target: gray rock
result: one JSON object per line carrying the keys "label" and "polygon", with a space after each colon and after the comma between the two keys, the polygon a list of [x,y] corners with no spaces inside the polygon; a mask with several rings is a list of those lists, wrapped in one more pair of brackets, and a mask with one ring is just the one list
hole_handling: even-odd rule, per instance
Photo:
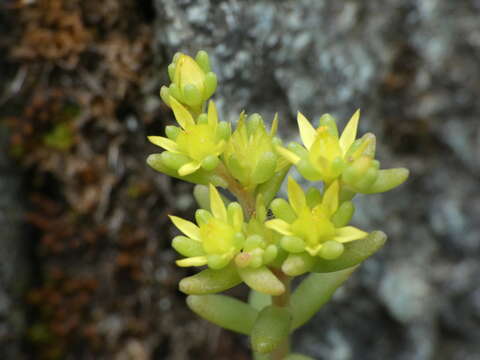
{"label": "gray rock", "polygon": [[383,229],[391,238],[384,250],[367,262],[346,288],[346,295],[327,306],[296,337],[296,348],[319,359],[401,359],[418,360],[441,359],[473,359],[478,357],[480,338],[478,277],[480,273],[480,177],[480,104],[477,100],[480,89],[480,4],[476,0],[455,2],[445,0],[342,2],[305,0],[293,1],[257,1],[217,0],[189,1],[155,0],[158,16],[156,27],[156,45],[170,55],[177,51],[195,52],[202,48],[210,52],[220,85],[216,97],[223,119],[235,119],[242,109],[260,113],[270,120],[279,111],[283,138],[294,139],[296,114],[299,110],[312,120],[327,111],[335,115],[342,126],[357,107],[362,109],[361,133],[372,130],[378,137],[378,155],[385,167],[405,166],[411,169],[412,176],[406,185],[390,193],[357,199],[356,224],[366,229]]}

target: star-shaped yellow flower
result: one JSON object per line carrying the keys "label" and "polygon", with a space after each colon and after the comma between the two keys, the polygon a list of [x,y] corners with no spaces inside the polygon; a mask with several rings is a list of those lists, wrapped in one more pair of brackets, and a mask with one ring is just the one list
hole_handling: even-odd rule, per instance
{"label": "star-shaped yellow flower", "polygon": [[193,173],[202,167],[204,170],[211,171],[218,165],[219,161],[218,157],[223,151],[226,145],[225,136],[225,132],[219,127],[217,111],[213,101],[209,102],[207,118],[207,122],[195,122],[190,112],[171,96],[170,103],[176,119],[180,127],[175,135],[175,139],[158,136],[151,136],[147,138],[154,144],[167,150],[174,160],[167,164],[175,166],[180,176],[185,176]]}
{"label": "star-shaped yellow flower", "polygon": [[339,185],[338,181],[334,181],[326,190],[322,198],[312,205],[314,206],[309,206],[305,194],[299,185],[290,177],[288,181],[288,203],[284,202],[282,211],[276,211],[276,215],[281,217],[266,222],[265,225],[269,228],[283,235],[281,242],[281,246],[287,251],[291,253],[297,253],[306,252],[312,256],[318,256],[328,259],[334,259],[341,255],[343,251],[343,244],[366,237],[367,233],[352,226],[348,226],[336,227],[332,219],[339,208]]}
{"label": "star-shaped yellow flower", "polygon": [[174,224],[185,236],[178,236],[173,239],[172,245],[178,252],[187,258],[176,261],[178,265],[183,267],[208,265],[210,268],[217,269],[225,267],[242,248],[245,238],[242,231],[244,218],[241,206],[237,202],[232,202],[226,207],[220,195],[214,186],[210,184],[210,211],[202,209],[197,210],[196,215],[196,224],[187,220],[174,216],[169,216]]}
{"label": "star-shaped yellow flower", "polygon": [[403,183],[408,176],[408,170],[403,168],[380,170],[380,164],[375,158],[376,140],[374,134],[368,133],[356,140],[360,113],[358,109],[350,119],[340,137],[334,118],[327,114],[320,117],[320,125],[316,130],[302,113],[298,113],[297,120],[303,145],[293,143],[287,148],[280,146],[276,147],[278,153],[295,165],[299,171],[308,181],[323,181],[328,185],[339,178],[351,192],[370,193],[385,192]]}

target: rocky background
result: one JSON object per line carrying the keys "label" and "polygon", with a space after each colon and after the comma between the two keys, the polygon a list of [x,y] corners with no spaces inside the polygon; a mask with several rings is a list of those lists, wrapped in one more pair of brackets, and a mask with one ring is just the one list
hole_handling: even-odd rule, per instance
{"label": "rocky background", "polygon": [[387,194],[358,198],[355,224],[368,230],[383,229],[390,237],[384,249],[362,267],[322,311],[295,335],[295,349],[320,360],[472,360],[480,358],[480,32],[480,4],[479,0],[263,1],[217,0],[7,0],[0,4],[0,260],[0,359],[250,359],[245,338],[218,329],[195,317],[184,305],[184,296],[175,289],[180,278],[191,272],[174,267],[175,254],[168,246],[173,230],[166,220],[167,212],[192,217],[193,205],[189,185],[152,172],[143,162],[147,154],[156,150],[144,140],[147,134],[159,134],[173,119],[158,97],[160,85],[167,83],[166,66],[177,50],[193,53],[202,48],[209,52],[221,84],[216,97],[223,118],[234,120],[242,109],[260,113],[269,121],[278,110],[283,138],[294,139],[296,111],[300,110],[312,120],[325,112],[333,113],[343,125],[356,108],[362,108],[361,132],[373,131],[379,140],[378,154],[385,167],[406,166],[412,171],[408,183]]}

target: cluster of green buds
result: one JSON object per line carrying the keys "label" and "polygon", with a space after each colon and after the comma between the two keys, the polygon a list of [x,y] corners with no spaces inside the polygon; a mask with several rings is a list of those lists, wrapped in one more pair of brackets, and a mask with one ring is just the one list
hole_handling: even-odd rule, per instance
{"label": "cluster of green buds", "polygon": [[[215,103],[210,99],[217,86],[216,76],[211,70],[208,55],[201,50],[194,59],[184,54],[177,54],[168,69],[172,84],[161,89],[161,98],[172,109],[177,125],[166,126],[166,136],[150,136],[149,141],[165,150],[148,156],[147,163],[157,171],[195,184],[194,196],[199,205],[194,222],[175,216],[169,216],[173,223],[183,234],[173,238],[172,246],[183,257],[176,262],[181,267],[202,267],[200,273],[181,279],[180,290],[189,295],[186,302],[192,310],[204,318],[225,328],[249,335],[256,359],[309,359],[303,356],[290,354],[287,340],[290,333],[310,319],[362,262],[381,248],[387,239],[382,231],[367,232],[350,225],[354,210],[353,197],[358,193],[369,194],[387,191],[403,183],[409,175],[404,168],[381,170],[379,161],[375,159],[375,135],[368,133],[356,140],[360,111],[354,113],[340,136],[334,118],[328,114],[321,116],[317,130],[300,112],[297,118],[302,145],[293,142],[285,146],[277,136],[278,116],[274,118],[269,130],[260,114],[241,113],[233,131],[229,122],[219,120]],[[288,177],[288,200],[278,197],[279,190],[292,166],[305,179],[317,183],[305,192],[292,176]],[[244,282],[251,290],[248,303],[218,293]],[[290,279],[306,273],[310,274],[291,292]],[[227,194],[232,194],[236,201],[230,201]]]}
{"label": "cluster of green buds", "polygon": [[169,87],[163,86],[160,92],[162,100],[169,106],[171,106],[171,98],[174,98],[188,108],[193,114],[197,114],[201,112],[203,104],[214,94],[217,86],[217,77],[211,70],[209,58],[208,54],[204,51],[199,51],[194,59],[184,54],[180,53],[175,54],[173,61],[168,67],[168,73],[171,83]]}

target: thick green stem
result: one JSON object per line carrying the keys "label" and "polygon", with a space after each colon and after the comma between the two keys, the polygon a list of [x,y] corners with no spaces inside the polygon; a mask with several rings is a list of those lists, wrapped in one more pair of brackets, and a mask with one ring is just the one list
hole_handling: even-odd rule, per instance
{"label": "thick green stem", "polygon": [[244,210],[246,217],[250,218],[255,211],[255,198],[253,194],[246,189],[234,178],[232,176],[228,170],[221,161],[216,170],[218,175],[222,177],[226,181],[228,185],[228,189],[237,199],[240,204]]}
{"label": "thick green stem", "polygon": [[[281,270],[277,269],[272,269],[272,270],[279,280],[284,284],[285,288],[285,292],[278,296],[272,296],[272,304],[279,307],[290,307],[290,277],[285,274]],[[287,336],[280,346],[271,353],[271,360],[284,360],[290,352],[290,336]]]}

